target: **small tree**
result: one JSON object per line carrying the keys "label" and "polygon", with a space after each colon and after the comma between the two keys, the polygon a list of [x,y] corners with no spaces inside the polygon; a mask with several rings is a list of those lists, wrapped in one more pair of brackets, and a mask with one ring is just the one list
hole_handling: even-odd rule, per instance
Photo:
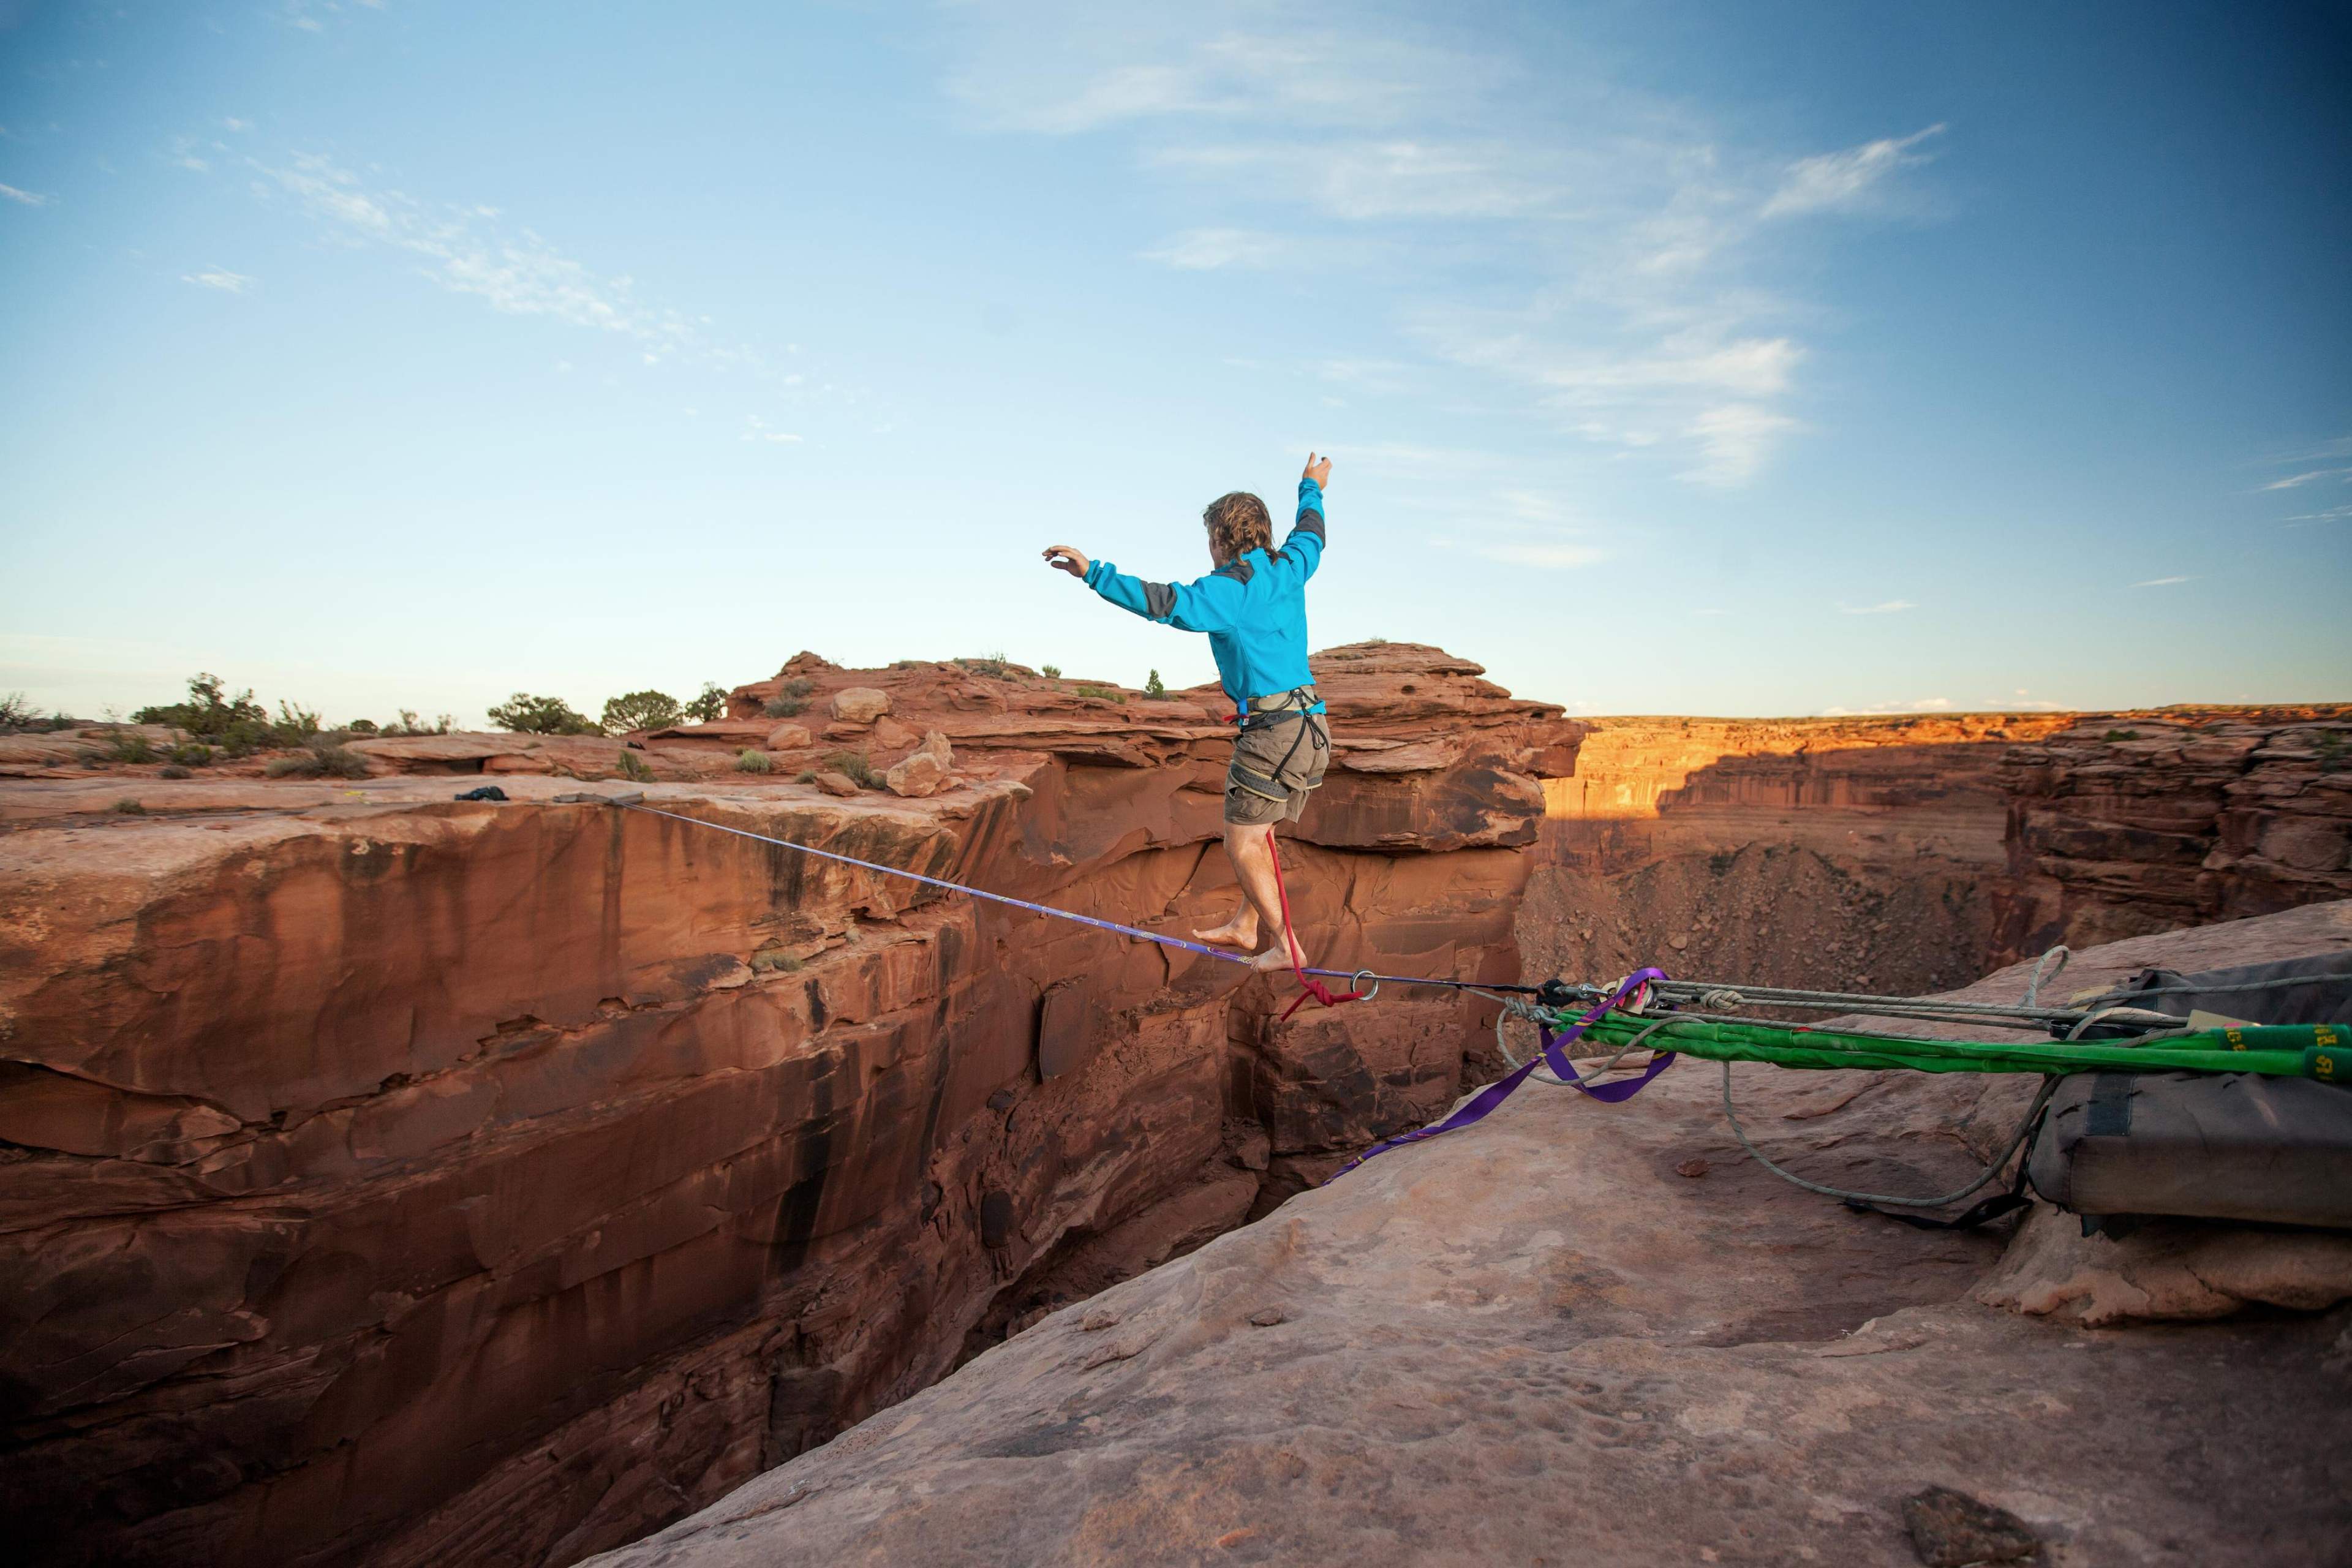
{"label": "small tree", "polygon": [[599,726],[559,698],[515,693],[505,702],[489,708],[488,716],[495,726],[509,732],[547,734],[599,734]]}
{"label": "small tree", "polygon": [[684,717],[698,722],[711,722],[725,716],[728,705],[726,692],[714,683],[706,681],[698,696],[683,706]]}
{"label": "small tree", "polygon": [[603,708],[602,727],[604,733],[616,735],[641,730],[666,728],[681,722],[685,712],[677,700],[659,690],[646,689],[607,700]]}
{"label": "small tree", "polygon": [[1166,689],[1159,671],[1155,668],[1150,671],[1143,689],[1146,696],[1151,698],[1160,698],[1165,696]]}

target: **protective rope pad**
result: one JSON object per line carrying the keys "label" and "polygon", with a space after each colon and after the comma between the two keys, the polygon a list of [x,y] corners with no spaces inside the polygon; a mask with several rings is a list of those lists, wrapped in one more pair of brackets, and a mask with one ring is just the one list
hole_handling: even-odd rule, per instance
{"label": "protective rope pad", "polygon": [[[1717,1061],[1754,1060],[1799,1068],[2055,1073],[2103,1070],[2250,1073],[2285,1078],[2322,1076],[2312,1058],[2346,1041],[2346,1025],[2257,1026],[2199,1031],[2140,1047],[2083,1042],[1970,1042],[1865,1035],[1758,1023],[1669,1019],[1650,1038],[1657,1047]],[[1612,1011],[1591,1023],[1586,1033],[1597,1043],[1622,1046],[1660,1019]]]}

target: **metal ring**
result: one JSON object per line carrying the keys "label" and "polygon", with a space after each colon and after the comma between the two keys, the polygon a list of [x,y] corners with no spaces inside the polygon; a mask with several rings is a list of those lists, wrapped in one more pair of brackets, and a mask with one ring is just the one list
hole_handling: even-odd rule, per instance
{"label": "metal ring", "polygon": [[1356,972],[1351,975],[1349,982],[1351,988],[1356,988],[1365,977],[1371,976],[1372,985],[1370,991],[1360,991],[1359,996],[1360,1000],[1370,1000],[1376,996],[1380,986],[1380,978],[1372,972],[1367,969]]}

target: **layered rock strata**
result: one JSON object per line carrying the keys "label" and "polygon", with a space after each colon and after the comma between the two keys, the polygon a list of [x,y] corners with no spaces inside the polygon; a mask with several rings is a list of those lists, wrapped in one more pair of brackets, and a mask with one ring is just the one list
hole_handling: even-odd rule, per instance
{"label": "layered rock strata", "polygon": [[1778,720],[1591,719],[1574,775],[1547,784],[1550,814],[1526,926],[1528,967],[1591,978],[1654,963],[1693,976],[1912,994],[1959,984],[1980,968],[2065,942],[2079,945],[2352,895],[2346,845],[2352,824],[2352,709],[2337,706],[2093,714],[2008,713]]}
{"label": "layered rock strata", "polygon": [[[646,805],[1174,933],[1223,916],[1236,897],[1215,842],[1227,733],[1202,696],[1097,695],[998,666],[841,671],[807,658],[736,697],[736,720],[623,743],[416,736],[366,743],[386,776],[349,783],[111,775],[16,780],[0,798],[0,1501],[18,1545],[54,1563],[558,1564],[631,1539],[919,1389],[1018,1324],[1218,1234],[1355,1145],[1424,1118],[1453,1097],[1492,1016],[1448,993],[1395,989],[1345,1014],[1276,1020],[1293,987],[1218,962],[949,895],[642,812],[554,802],[574,777],[654,774]],[[1383,644],[1318,658],[1339,738],[1331,777],[1285,855],[1302,931],[1325,963],[1492,981],[1517,974],[1512,926],[1549,776],[1571,767],[1578,729],[1434,649]],[[927,797],[801,781],[846,752],[868,780],[921,751],[940,766]],[[509,804],[453,802],[452,774],[497,772]],[[802,730],[761,774],[738,768],[788,722]]]}
{"label": "layered rock strata", "polygon": [[[936,1386],[599,1564],[609,1568],[745,1568],[779,1563],[1823,1564],[1984,1561],[1982,1552],[1935,1555],[1921,1508],[2000,1525],[2001,1560],[2195,1565],[2242,1558],[2298,1568],[2340,1563],[2352,1512],[2332,1466],[2352,1432],[2352,1238],[2133,1251],[2104,1242],[2058,1261],[2038,1214],[2006,1264],[2002,1234],[1918,1231],[1783,1184],[1743,1155],[1722,1121],[1717,1068],[1685,1061],[1621,1107],[1532,1086],[1474,1129],[1395,1151],[1186,1257],[1043,1320]],[[2032,1081],[1960,1075],[1793,1072],[1750,1064],[1734,1069],[1741,1116],[1766,1151],[1817,1181],[1902,1194],[1951,1190],[2011,1132]],[[2352,945],[2352,906],[2332,904],[2084,952],[2069,977],[2096,984],[2153,963],[2191,970]],[[1984,981],[1980,994],[2013,999],[2027,979],[2021,965]]]}

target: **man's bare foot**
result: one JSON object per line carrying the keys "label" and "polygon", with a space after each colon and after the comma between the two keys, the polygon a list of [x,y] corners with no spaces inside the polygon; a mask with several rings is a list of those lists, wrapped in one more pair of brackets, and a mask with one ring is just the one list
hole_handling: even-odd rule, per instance
{"label": "man's bare foot", "polygon": [[1258,937],[1259,922],[1255,910],[1244,904],[1243,910],[1222,926],[1195,931],[1192,934],[1196,940],[1212,944],[1237,947],[1246,951],[1255,948]]}
{"label": "man's bare foot", "polygon": [[1297,951],[1296,944],[1292,944],[1293,952],[1286,952],[1284,943],[1278,941],[1264,952],[1255,954],[1250,961],[1250,966],[1258,972],[1276,973],[1288,971],[1297,967],[1303,967],[1306,962],[1303,952]]}

